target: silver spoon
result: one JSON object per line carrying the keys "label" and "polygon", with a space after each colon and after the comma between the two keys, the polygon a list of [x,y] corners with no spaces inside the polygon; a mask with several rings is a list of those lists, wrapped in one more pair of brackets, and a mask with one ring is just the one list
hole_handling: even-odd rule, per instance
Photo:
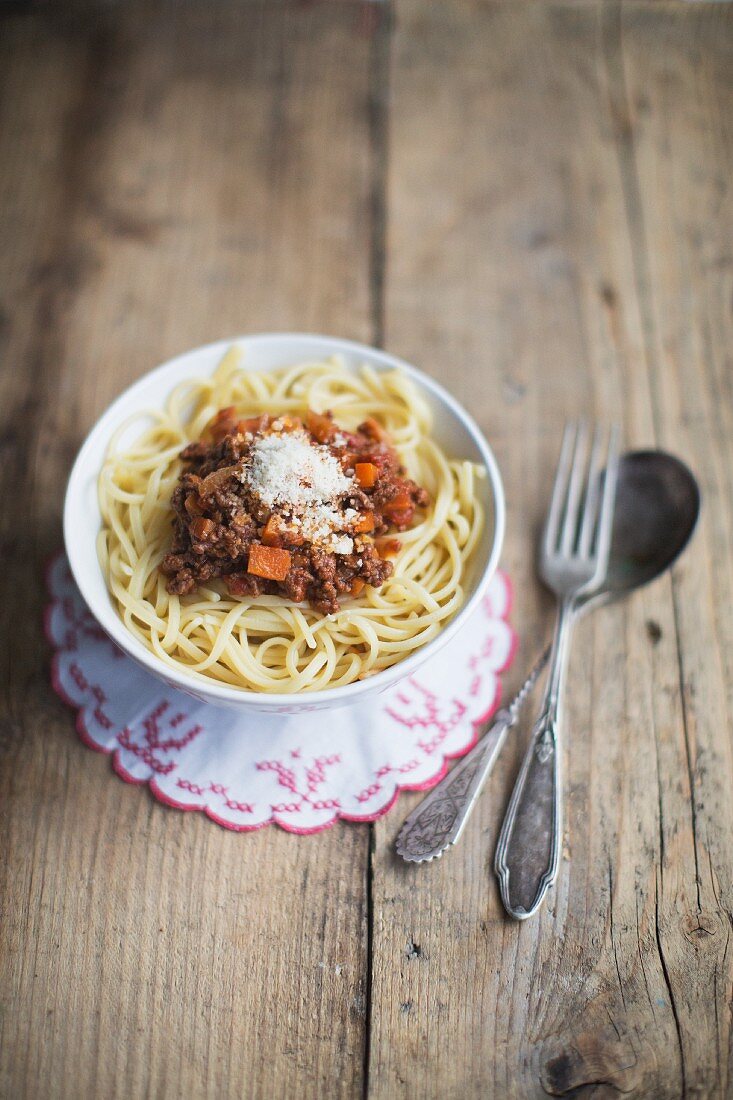
{"label": "silver spoon", "polygon": [[[695,528],[700,508],[700,491],[695,478],[687,466],[674,456],[660,451],[629,452],[620,459],[609,567],[605,581],[598,590],[577,601],[576,614],[623,597],[656,578],[670,567],[686,546]],[[546,663],[549,653],[547,649],[511,704],[500,710],[483,738],[427,796],[406,819],[396,841],[396,850],[407,862],[425,862],[439,856],[458,840],[509,731],[516,722],[521,706]],[[497,869],[500,854],[497,848]]]}
{"label": "silver spoon", "polygon": [[655,579],[669,568],[685,548],[695,528],[699,514],[701,499],[698,483],[690,470],[679,458],[662,451],[649,450],[626,453],[620,460],[610,559],[606,579],[600,589],[579,601],[578,612],[622,598]]}

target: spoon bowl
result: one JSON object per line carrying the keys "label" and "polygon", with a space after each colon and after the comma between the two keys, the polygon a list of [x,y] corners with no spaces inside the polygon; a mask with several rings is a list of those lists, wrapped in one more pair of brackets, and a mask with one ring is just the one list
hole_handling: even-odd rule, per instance
{"label": "spoon bowl", "polygon": [[610,557],[606,579],[599,589],[578,601],[578,610],[584,610],[621,598],[653,580],[669,568],[685,548],[696,526],[700,508],[700,490],[694,475],[681,460],[665,452],[648,450],[627,453],[620,458]]}

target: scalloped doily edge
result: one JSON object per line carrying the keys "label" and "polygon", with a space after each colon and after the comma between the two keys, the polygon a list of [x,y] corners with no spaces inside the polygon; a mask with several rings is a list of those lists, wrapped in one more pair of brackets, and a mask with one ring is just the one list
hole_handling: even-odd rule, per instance
{"label": "scalloped doily edge", "polygon": [[[124,782],[136,787],[147,786],[156,801],[177,811],[202,813],[214,823],[230,831],[241,833],[256,832],[274,824],[285,832],[303,836],[319,833],[334,826],[340,820],[354,824],[371,824],[383,817],[392,809],[402,792],[430,790],[440,782],[447,773],[450,762],[466,755],[478,741],[480,728],[499,709],[502,698],[502,674],[510,668],[516,655],[519,642],[518,635],[509,621],[514,601],[514,590],[510,577],[502,570],[498,570],[506,587],[507,598],[505,611],[500,617],[507,625],[512,636],[507,657],[501,667],[495,670],[496,690],[492,702],[482,715],[472,721],[472,735],[467,745],[458,752],[441,754],[441,763],[436,774],[418,784],[396,783],[394,790],[383,806],[368,815],[355,815],[337,810],[329,820],[307,828],[302,828],[284,821],[275,813],[265,821],[250,825],[227,821],[205,804],[180,803],[168,795],[158,786],[155,776],[141,779],[132,775],[121,762],[121,748],[104,748],[93,740],[86,725],[85,714],[86,704],[79,704],[66,693],[58,674],[59,649],[53,640],[50,629],[50,620],[53,609],[61,601],[56,597],[51,598],[43,609],[43,628],[46,639],[52,650],[50,665],[51,686],[60,700],[75,713],[75,729],[80,740],[88,749],[110,758],[112,769]],[[47,593],[51,595],[50,576],[52,568],[64,554],[60,550],[47,561],[44,576]]]}

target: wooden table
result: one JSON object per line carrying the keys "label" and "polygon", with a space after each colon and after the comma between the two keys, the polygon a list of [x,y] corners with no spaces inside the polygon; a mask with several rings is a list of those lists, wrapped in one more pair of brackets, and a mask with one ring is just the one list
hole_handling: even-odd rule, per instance
{"label": "wooden table", "polygon": [[[3,634],[0,1092],[3,1097],[512,1097],[721,1097],[733,1095],[733,739],[733,201],[733,14],[728,4],[663,2],[236,2],[152,3],[10,7],[2,21],[1,193]],[[276,829],[241,836],[158,805],[145,789],[122,785],[105,758],[87,751],[48,684],[48,653],[41,631],[43,561],[59,544],[64,478],[85,431],[123,386],[172,354],[224,335],[280,329],[321,330],[384,345],[441,379],[474,411],[500,459],[510,508],[504,563],[515,583],[520,652],[506,684],[513,691],[548,632],[551,604],[534,579],[533,554],[564,418],[578,412],[622,421],[628,446],[666,446],[690,462],[701,480],[705,506],[694,544],[670,577],[580,626],[571,669],[564,856],[558,885],[539,918],[519,925],[504,919],[490,865],[498,828],[520,757],[523,735],[506,748],[461,845],[449,858],[418,870],[397,863],[391,846],[412,795],[371,828],[343,825],[306,839]]]}

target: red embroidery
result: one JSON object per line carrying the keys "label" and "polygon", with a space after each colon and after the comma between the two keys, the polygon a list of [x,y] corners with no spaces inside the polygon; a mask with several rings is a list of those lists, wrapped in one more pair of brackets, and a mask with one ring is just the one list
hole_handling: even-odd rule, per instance
{"label": "red embroidery", "polygon": [[176,783],[177,787],[197,795],[203,795],[205,788],[199,785],[184,779],[179,778]]}
{"label": "red embroidery", "polygon": [[[303,769],[303,781],[299,782],[295,770],[276,760],[256,762],[256,770],[274,772],[281,786],[300,798],[300,802],[287,803],[287,812],[300,812],[304,804],[309,804],[312,809],[334,808],[339,805],[338,800],[315,800],[311,797],[326,780],[326,769],[342,762],[339,755],[315,758],[311,764]],[[273,812],[286,812],[285,803],[272,805]],[[290,756],[300,760],[301,748],[290,751]]]}
{"label": "red embroidery", "polygon": [[[205,786],[198,784],[183,778],[176,779],[176,787],[199,796],[209,793],[220,795],[226,795],[228,789],[221,784],[210,782]],[[254,813],[254,808],[253,804],[247,802],[239,801],[226,797],[223,804],[229,809],[233,810],[240,813]]]}
{"label": "red embroidery", "polygon": [[136,756],[154,772],[158,775],[166,775],[173,771],[175,766],[174,762],[164,763],[158,760],[153,751],[146,746],[138,744],[132,740],[131,732],[127,726],[118,735],[117,739],[121,747],[125,748]]}
{"label": "red embroidery", "polygon": [[113,723],[100,707],[97,707],[93,712],[93,716],[97,723],[105,729],[109,730],[113,728]]}
{"label": "red embroidery", "polygon": [[161,739],[160,721],[170,706],[168,700],[163,700],[143,719],[144,743],[140,744],[133,739],[131,730],[127,727],[120,732],[117,739],[120,745],[128,750],[145,763],[158,775],[166,775],[173,771],[176,766],[176,762],[162,760],[159,754],[179,751],[192,742],[204,728],[199,725],[192,726],[182,737]]}
{"label": "red embroidery", "polygon": [[76,662],[72,662],[69,666],[69,672],[74,682],[79,689],[83,691],[87,691],[89,687],[89,683]]}
{"label": "red embroidery", "polygon": [[397,769],[399,773],[404,774],[417,768],[420,764],[420,760],[414,759],[402,765]]}
{"label": "red embroidery", "polygon": [[[235,793],[225,783],[202,778],[203,774],[227,775],[228,756],[218,759],[219,745],[214,714],[205,731],[187,712],[184,696],[161,686],[151,695],[151,680],[129,663],[121,680],[110,667],[112,660],[130,660],[106,635],[85,608],[61,559],[48,579],[54,601],[45,614],[46,630],[55,649],[53,680],[58,693],[79,710],[79,732],[88,745],[114,754],[117,772],[130,782],[149,782],[156,797],[176,807],[203,810],[223,826],[235,829],[257,828],[274,820],[290,831],[305,833],[319,830],[342,815],[353,820],[373,820],[388,810],[400,788],[428,788],[443,774],[446,755],[458,755],[472,743],[472,728],[478,721],[482,703],[488,708],[498,704],[499,674],[510,662],[517,641],[509,628],[495,620],[504,619],[509,602],[506,578],[500,577],[481,607],[491,622],[478,618],[466,640],[458,646],[449,681],[453,696],[443,697],[444,673],[433,691],[413,678],[390,690],[376,705],[385,721],[374,726],[374,739],[367,748],[350,729],[343,732],[342,753],[317,756],[276,736],[271,759],[255,762],[244,745]],[[144,717],[120,730],[118,722],[139,709],[139,698],[154,699]],[[186,748],[200,735],[208,738],[187,764]],[[223,728],[222,752],[237,751]],[[270,803],[274,786],[282,789],[282,801]],[[314,724],[313,733],[321,747],[321,724]],[[424,683],[433,683],[426,668]]]}
{"label": "red embroidery", "polygon": [[[409,682],[421,697],[419,708],[411,714],[398,713],[394,708],[386,708],[389,715],[406,728],[412,731],[419,729],[433,729],[437,732],[432,739],[418,741],[418,746],[428,755],[432,755],[467,713],[467,705],[460,700],[454,699],[449,701],[452,708],[451,714],[442,717],[440,712],[441,704],[435,694],[412,678]],[[406,698],[399,694],[398,699]]]}
{"label": "red embroidery", "polygon": [[[356,796],[357,801],[361,803],[365,802],[369,800],[382,789],[382,785],[379,783],[373,783],[358,794]],[[391,771],[391,768],[387,768],[386,771]],[[384,772],[385,769],[380,769],[380,772]]]}
{"label": "red embroidery", "polygon": [[473,670],[477,669],[482,662],[487,660],[493,656],[496,645],[496,640],[495,636],[489,635],[484,641],[478,653],[473,655],[469,660],[469,668]]}
{"label": "red embroidery", "polygon": [[224,803],[227,808],[242,813],[254,813],[254,806],[250,803],[240,802],[227,798]]}

